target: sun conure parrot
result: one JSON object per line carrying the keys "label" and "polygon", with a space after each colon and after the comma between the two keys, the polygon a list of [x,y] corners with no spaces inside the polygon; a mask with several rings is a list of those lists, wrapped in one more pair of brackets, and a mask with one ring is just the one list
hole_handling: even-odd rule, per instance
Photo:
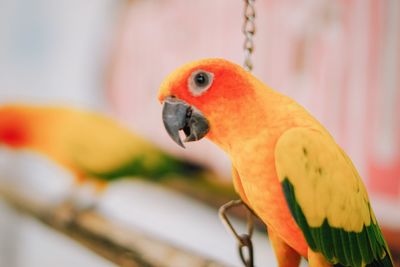
{"label": "sun conure parrot", "polygon": [[151,181],[162,182],[175,179],[186,180],[189,176],[194,183],[203,179],[202,175],[206,171],[205,167],[186,160],[179,159],[162,151],[153,144],[120,125],[110,118],[96,113],[64,107],[48,106],[16,105],[5,105],[0,107],[0,146],[5,145],[14,149],[25,149],[37,152],[47,157],[73,173],[78,182],[93,181],[101,186],[106,182],[121,178],[134,176]]}
{"label": "sun conure parrot", "polygon": [[206,137],[219,146],[227,153],[232,161],[234,186],[242,199],[260,218],[266,225],[280,266],[299,266],[300,255],[309,260],[309,266],[393,266],[389,250],[381,232],[368,198],[367,192],[357,171],[349,158],[323,126],[302,107],[292,99],[273,90],[239,66],[223,59],[205,59],[182,66],[167,77],[160,87],[159,99],[163,104],[163,120],[165,128],[173,140],[183,147],[178,131],[183,130],[186,142],[193,141]]}

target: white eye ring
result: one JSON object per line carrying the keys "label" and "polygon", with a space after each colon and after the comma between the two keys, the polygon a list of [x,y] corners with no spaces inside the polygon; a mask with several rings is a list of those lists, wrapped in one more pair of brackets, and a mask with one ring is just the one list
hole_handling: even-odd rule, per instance
{"label": "white eye ring", "polygon": [[203,70],[195,70],[190,76],[188,80],[188,86],[189,90],[193,96],[199,96],[201,95],[208,90],[211,86],[214,78],[214,74]]}

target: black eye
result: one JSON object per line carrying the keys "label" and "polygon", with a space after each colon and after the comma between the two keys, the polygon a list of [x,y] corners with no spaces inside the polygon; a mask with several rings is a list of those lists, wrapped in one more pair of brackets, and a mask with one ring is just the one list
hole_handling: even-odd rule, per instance
{"label": "black eye", "polygon": [[194,96],[200,96],[210,88],[214,78],[214,74],[206,71],[201,70],[197,70],[192,73],[188,80],[188,84],[189,90]]}
{"label": "black eye", "polygon": [[207,86],[209,82],[209,79],[206,73],[202,72],[200,72],[196,74],[194,78],[195,83],[197,86],[202,87]]}

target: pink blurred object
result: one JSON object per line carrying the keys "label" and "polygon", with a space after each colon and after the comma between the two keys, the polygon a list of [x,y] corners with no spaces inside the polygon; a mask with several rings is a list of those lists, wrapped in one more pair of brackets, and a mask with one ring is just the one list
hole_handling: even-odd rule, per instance
{"label": "pink blurred object", "polygon": [[[351,0],[331,1],[310,0],[296,1],[269,0],[256,2],[257,16],[256,50],[254,57],[255,75],[276,89],[292,97],[304,105],[325,125],[351,157],[373,194],[399,198],[400,190],[400,1]],[[243,60],[241,25],[243,21],[241,1],[222,0],[218,1],[207,0],[200,1],[171,0],[167,1],[138,1],[132,3],[124,18],[115,44],[108,84],[108,95],[117,116],[138,131],[175,153],[193,157],[212,166],[229,177],[229,160],[216,148],[207,142],[189,144],[190,149],[182,150],[171,141],[164,131],[161,120],[161,106],[156,100],[158,86],[166,75],[180,65],[189,61],[206,57],[222,57],[241,64]]]}

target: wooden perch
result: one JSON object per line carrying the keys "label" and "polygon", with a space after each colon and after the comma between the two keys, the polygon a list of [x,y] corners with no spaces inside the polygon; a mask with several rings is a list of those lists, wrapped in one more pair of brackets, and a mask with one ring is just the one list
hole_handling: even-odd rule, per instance
{"label": "wooden perch", "polygon": [[[162,267],[188,267],[221,267],[225,265],[203,257],[194,253],[185,250],[148,236],[132,228],[127,229],[113,223],[93,211],[81,213],[72,220],[70,207],[65,206],[56,208],[51,208],[48,204],[42,203],[20,193],[0,187],[0,195],[10,206],[19,211],[68,236],[89,249],[106,259],[120,266],[133,267],[149,267],[153,266]],[[173,183],[169,185],[171,188],[206,202],[212,206],[216,206],[219,203],[225,201],[225,197],[217,201],[213,198],[209,199],[208,194],[191,195],[192,190],[188,190],[187,186]],[[399,261],[399,253],[398,231],[390,232],[384,226],[382,229],[389,243],[392,247],[392,252],[397,265],[395,266],[400,266]],[[239,217],[244,217],[244,211],[239,209],[235,215]]]}
{"label": "wooden perch", "polygon": [[46,225],[68,236],[96,253],[102,257],[120,266],[133,267],[150,267],[154,266],[161,267],[177,267],[181,266],[202,267],[221,267],[226,266],[208,259],[194,253],[173,246],[165,242],[157,240],[131,228],[127,229],[110,222],[105,218],[92,211],[84,212],[76,216],[71,218],[71,210],[66,206],[51,209],[45,204],[13,191],[0,188],[0,196],[12,207],[18,211],[34,218]]}

